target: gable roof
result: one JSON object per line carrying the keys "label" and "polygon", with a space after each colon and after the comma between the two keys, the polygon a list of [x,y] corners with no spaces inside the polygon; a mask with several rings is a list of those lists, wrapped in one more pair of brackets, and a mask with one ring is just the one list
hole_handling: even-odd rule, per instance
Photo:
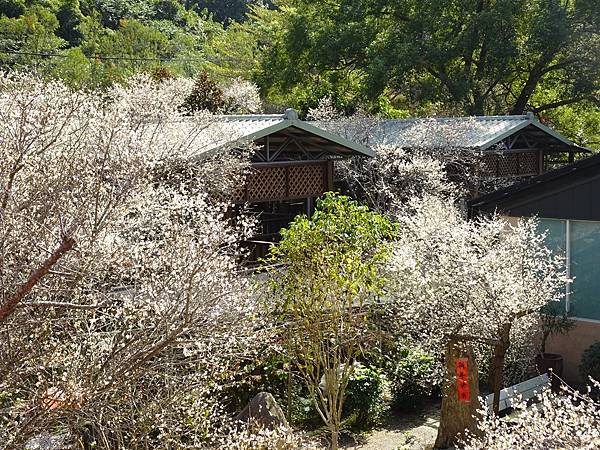
{"label": "gable roof", "polygon": [[284,114],[262,115],[230,115],[216,116],[208,125],[198,132],[198,143],[195,147],[195,155],[203,157],[213,155],[224,149],[246,144],[263,138],[275,133],[290,129],[305,134],[307,138],[316,139],[327,144],[330,148],[343,148],[345,152],[366,156],[373,156],[374,152],[369,147],[350,140],[312,124],[298,119],[297,113],[289,108]]}
{"label": "gable roof", "polygon": [[[373,146],[382,145],[399,145],[406,148],[414,147],[429,148],[451,147],[456,148],[466,148],[481,151],[497,149],[501,150],[502,141],[522,130],[535,137],[537,142],[552,147],[560,147],[563,151],[588,152],[588,150],[575,144],[561,134],[539,122],[532,114],[520,115],[459,117],[428,118],[414,119],[395,119],[375,121],[369,128],[367,145]],[[338,133],[359,138],[359,126],[350,120],[328,122],[318,121],[310,122],[325,129],[338,130]]]}

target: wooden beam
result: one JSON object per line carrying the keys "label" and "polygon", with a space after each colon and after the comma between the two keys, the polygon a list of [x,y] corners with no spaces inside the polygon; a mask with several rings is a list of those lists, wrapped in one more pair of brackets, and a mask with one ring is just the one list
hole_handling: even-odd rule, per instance
{"label": "wooden beam", "polygon": [[275,153],[274,153],[269,161],[273,161],[274,160],[286,149],[288,145],[292,142],[293,138],[289,137],[288,137]]}

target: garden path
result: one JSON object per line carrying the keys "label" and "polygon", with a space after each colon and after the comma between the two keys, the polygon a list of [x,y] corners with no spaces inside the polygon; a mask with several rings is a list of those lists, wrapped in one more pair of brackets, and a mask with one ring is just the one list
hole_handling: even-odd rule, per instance
{"label": "garden path", "polygon": [[440,404],[438,402],[429,404],[419,411],[414,413],[404,413],[394,412],[388,416],[381,427],[364,436],[358,436],[354,442],[347,442],[341,447],[347,450],[420,450],[432,448],[436,436],[439,423]]}

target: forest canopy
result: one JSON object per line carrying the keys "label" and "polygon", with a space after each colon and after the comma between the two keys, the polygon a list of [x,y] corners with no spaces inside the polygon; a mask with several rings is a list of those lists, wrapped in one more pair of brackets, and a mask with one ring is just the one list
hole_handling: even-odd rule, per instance
{"label": "forest canopy", "polygon": [[305,114],[324,97],[330,97],[336,108],[348,114],[361,109],[386,117],[451,115],[518,114],[530,111],[581,145],[600,147],[600,11],[595,0],[437,0],[329,0],[321,3],[308,0],[122,0],[0,0],[0,65],[4,70],[27,69],[62,79],[75,86],[108,86],[141,71],[164,76],[175,75],[193,77],[206,69],[218,81],[240,76],[259,85],[268,109],[278,111],[291,105]]}

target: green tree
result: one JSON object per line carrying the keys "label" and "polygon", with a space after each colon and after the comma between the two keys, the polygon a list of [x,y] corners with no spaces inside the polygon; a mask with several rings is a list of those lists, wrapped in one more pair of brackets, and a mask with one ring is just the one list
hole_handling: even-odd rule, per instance
{"label": "green tree", "polygon": [[19,17],[20,15],[24,14],[26,7],[24,0],[0,0],[0,14],[5,16],[11,18]]}
{"label": "green tree", "polygon": [[285,329],[282,338],[290,358],[301,374],[318,411],[331,434],[332,448],[337,449],[346,388],[358,358],[367,351],[375,336],[372,324],[372,315],[377,311],[377,298],[381,292],[383,280],[379,268],[389,253],[386,243],[396,235],[396,226],[380,215],[344,196],[326,193],[323,199],[318,200],[316,211],[312,217],[298,216],[282,234],[282,241],[271,249],[269,263],[278,263],[269,270],[273,293],[267,306],[269,311],[276,311]]}
{"label": "green tree", "polygon": [[[517,0],[331,0],[320,2],[305,0],[279,0],[280,17],[284,30],[281,36],[267,51],[262,80],[283,90],[320,85],[329,86],[333,91],[351,93],[350,99],[361,98],[375,104],[383,93],[401,105],[427,104],[442,105],[445,110],[470,114],[507,113],[519,114],[528,109],[538,113],[583,100],[598,104],[600,71],[600,40],[597,2],[590,0],[577,1],[539,0],[524,2]],[[537,94],[548,89],[554,85],[554,97],[546,98]]]}
{"label": "green tree", "polygon": [[223,32],[222,25],[202,17],[193,10],[186,10],[179,0],[129,0],[125,1],[107,0],[0,0],[0,62],[4,69],[34,70],[43,75],[61,78],[71,85],[92,87],[107,86],[116,81],[121,81],[133,73],[141,71],[152,72],[161,66],[175,75],[195,76],[205,64],[207,47],[214,36]]}
{"label": "green tree", "polygon": [[79,8],[79,0],[65,0],[56,12],[56,17],[60,24],[56,34],[61,38],[68,42],[70,46],[77,46],[83,37],[79,27],[83,16]]}
{"label": "green tree", "polygon": [[200,10],[205,9],[212,14],[215,20],[222,23],[230,23],[234,21],[240,22],[244,21],[251,5],[258,3],[256,0],[186,0],[186,7],[194,7]]}
{"label": "green tree", "polygon": [[53,63],[53,58],[41,56],[47,54],[54,54],[65,46],[65,41],[56,36],[55,31],[59,28],[59,23],[52,11],[40,6],[34,6],[25,10],[24,14],[16,18],[0,17],[0,62],[2,66],[11,69],[18,69],[29,68],[44,74]]}

